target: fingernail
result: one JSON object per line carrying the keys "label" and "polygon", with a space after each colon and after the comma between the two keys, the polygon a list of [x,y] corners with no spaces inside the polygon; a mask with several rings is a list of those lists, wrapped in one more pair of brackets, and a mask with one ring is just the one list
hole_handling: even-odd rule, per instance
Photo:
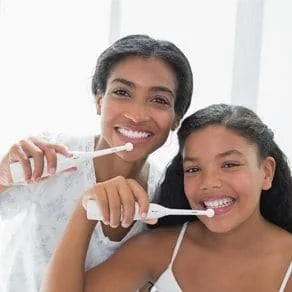
{"label": "fingernail", "polygon": [[50,173],[48,174],[54,174],[55,172],[55,168],[49,168],[48,172]]}
{"label": "fingernail", "polygon": [[129,227],[130,224],[126,222],[122,222],[122,224],[121,224],[123,228],[125,228]]}
{"label": "fingernail", "polygon": [[145,212],[141,214],[141,219],[145,219],[147,216],[147,212],[146,214]]}

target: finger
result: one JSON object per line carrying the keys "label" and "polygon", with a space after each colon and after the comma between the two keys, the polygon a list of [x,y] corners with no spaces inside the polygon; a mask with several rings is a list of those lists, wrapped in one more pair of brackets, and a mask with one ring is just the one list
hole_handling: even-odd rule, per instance
{"label": "finger", "polygon": [[102,220],[105,225],[109,225],[110,219],[109,203],[108,200],[106,191],[104,187],[103,188],[103,183],[98,183],[100,184],[96,184],[89,192],[90,196],[94,198],[95,198],[96,201],[100,209],[102,216],[103,219]]}
{"label": "finger", "polygon": [[95,200],[96,202],[96,196],[91,193],[90,191],[86,191],[83,195],[81,199],[82,205],[85,210],[87,210],[87,204],[88,200]]}
{"label": "finger", "polygon": [[122,226],[125,228],[129,227],[133,222],[135,213],[135,198],[131,188],[127,181],[128,180],[123,179],[119,185],[117,186],[120,197],[122,208]]}
{"label": "finger", "polygon": [[40,148],[36,145],[30,140],[21,140],[19,143],[21,146],[24,152],[30,157],[32,157],[33,163],[33,167],[30,163],[31,177],[30,177],[33,181],[37,181],[37,179],[41,177],[43,172],[44,166],[44,154],[41,148]]}
{"label": "finger", "polygon": [[150,219],[142,220],[143,222],[147,224],[154,225],[158,222],[158,219],[154,218],[156,219]]}
{"label": "finger", "polygon": [[75,165],[74,167],[71,167],[60,172],[60,174],[64,174],[62,173],[66,174],[69,174],[74,172],[78,169]]}
{"label": "finger", "polygon": [[70,157],[73,155],[71,151],[70,152],[68,148],[66,145],[59,143],[58,144],[54,143],[50,143],[45,140],[37,138],[38,137],[30,137],[29,140],[31,141],[45,152],[48,151],[52,150],[56,153],[58,153],[63,155],[66,157]]}
{"label": "finger", "polygon": [[117,188],[116,183],[114,180],[109,180],[111,181],[106,182],[106,191],[109,204],[110,218],[110,225],[113,229],[114,228],[118,227],[121,223],[121,204],[120,195]]}
{"label": "finger", "polygon": [[73,154],[69,151],[65,145],[59,144],[47,143],[49,142],[40,139],[34,138],[30,138],[32,142],[36,145],[43,151],[46,158],[47,164],[47,172],[52,175],[54,175],[56,171],[57,167],[57,153],[60,154],[64,155],[66,157],[71,157]]}
{"label": "finger", "polygon": [[[22,146],[19,142],[18,144],[14,144],[9,152],[9,164],[16,162],[18,162],[22,165],[21,166],[23,173],[24,180],[25,182],[29,182],[31,180],[32,172],[32,167],[31,163],[29,159],[29,152],[30,151],[26,152],[26,149],[22,147]],[[12,175],[9,167],[9,172],[11,175],[12,178]],[[24,144],[25,144],[24,140],[23,143]]]}
{"label": "finger", "polygon": [[146,217],[148,212],[149,206],[149,200],[147,192],[143,189],[143,188],[136,180],[130,179],[129,178],[128,182],[132,190],[136,201],[138,202],[139,206],[139,213],[142,219]]}

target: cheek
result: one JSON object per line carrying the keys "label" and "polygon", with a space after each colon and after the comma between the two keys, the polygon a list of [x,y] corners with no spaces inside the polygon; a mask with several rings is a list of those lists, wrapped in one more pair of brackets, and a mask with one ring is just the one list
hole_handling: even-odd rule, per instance
{"label": "cheek", "polygon": [[101,107],[101,117],[103,121],[105,121],[110,120],[117,116],[123,111],[124,111],[123,105],[120,104],[118,105],[109,98],[105,96]]}
{"label": "cheek", "polygon": [[152,118],[161,130],[165,130],[168,133],[171,128],[173,124],[175,119],[175,115],[173,111],[152,111],[153,112],[151,114]]}
{"label": "cheek", "polygon": [[190,199],[193,197],[194,197],[194,193],[195,193],[198,187],[198,185],[195,179],[188,176],[184,176],[184,190],[187,198]]}

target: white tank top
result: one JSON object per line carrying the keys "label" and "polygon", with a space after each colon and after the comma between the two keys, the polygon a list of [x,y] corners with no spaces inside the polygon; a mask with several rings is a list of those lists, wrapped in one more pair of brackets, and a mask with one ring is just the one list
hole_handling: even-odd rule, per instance
{"label": "white tank top", "polygon": [[[154,285],[154,287],[152,287],[151,292],[181,292],[183,291],[179,285],[174,274],[172,269],[174,260],[175,260],[177,254],[180,247],[187,227],[187,223],[184,223],[181,230],[175,247],[172,256],[170,263],[167,268],[160,276]],[[279,292],[285,292],[285,289],[290,277],[291,277],[292,273],[292,262],[291,262],[283,279]]]}

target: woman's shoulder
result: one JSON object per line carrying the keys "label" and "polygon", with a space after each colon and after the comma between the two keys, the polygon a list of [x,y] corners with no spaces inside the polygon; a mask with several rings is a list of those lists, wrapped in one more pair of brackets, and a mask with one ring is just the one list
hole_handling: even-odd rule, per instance
{"label": "woman's shoulder", "polygon": [[69,150],[74,151],[92,151],[94,148],[94,139],[95,139],[93,135],[76,135],[68,134],[61,132],[42,132],[37,135],[37,137],[42,139],[50,143],[59,144],[65,145]]}

